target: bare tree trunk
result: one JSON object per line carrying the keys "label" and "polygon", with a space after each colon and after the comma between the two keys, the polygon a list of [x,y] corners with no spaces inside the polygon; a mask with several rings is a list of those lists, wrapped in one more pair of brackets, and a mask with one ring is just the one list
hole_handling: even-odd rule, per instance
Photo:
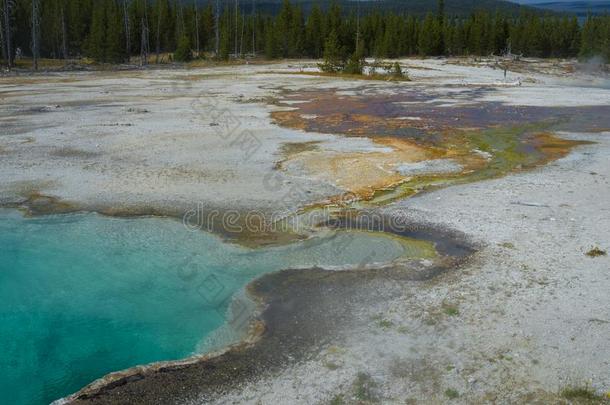
{"label": "bare tree trunk", "polygon": [[67,38],[67,30],[64,7],[62,6],[61,10],[61,14],[62,36],[62,49],[63,59],[66,60],[68,59]]}
{"label": "bare tree trunk", "polygon": [[220,47],[220,0],[216,0],[216,4],[215,23],[215,49],[216,57],[220,56],[219,55]]}
{"label": "bare tree trunk", "polygon": [[156,63],[159,64],[160,50],[160,38],[161,18],[161,11],[160,6],[159,4],[159,8],[157,11],[157,21],[156,50]]}
{"label": "bare tree trunk", "polygon": [[357,8],[357,23],[356,42],[356,51],[357,53],[359,48],[360,34],[360,1],[358,1]]}
{"label": "bare tree trunk", "polygon": [[[149,28],[148,11],[148,0],[143,0],[144,18],[147,29]],[[149,39],[149,36],[147,36],[147,43]]]}
{"label": "bare tree trunk", "polygon": [[256,15],[256,7],[255,0],[252,0],[252,50],[253,56],[256,56],[256,24],[257,20]]}
{"label": "bare tree trunk", "polygon": [[32,39],[32,53],[33,69],[38,71],[39,53],[39,0],[32,0],[32,25],[31,29]]}
{"label": "bare tree trunk", "polygon": [[243,49],[244,38],[245,32],[245,13],[242,17],[242,26],[240,44],[240,55],[242,55],[244,54]]}
{"label": "bare tree trunk", "polygon": [[238,56],[238,50],[239,30],[239,20],[238,16],[240,14],[238,13],[239,7],[239,0],[235,0],[235,58],[239,57]]}
{"label": "bare tree trunk", "polygon": [[143,0],[144,8],[144,16],[142,20],[142,27],[141,50],[141,65],[148,65],[148,56],[150,52],[149,39],[149,35],[150,35],[149,31],[148,10],[148,0]]}
{"label": "bare tree trunk", "polygon": [[5,42],[6,56],[7,65],[9,69],[12,67],[12,60],[11,37],[11,27],[10,22],[11,4],[12,0],[4,0],[3,9],[4,19],[5,39],[4,37]]}
{"label": "bare tree trunk", "polygon": [[4,19],[2,18],[3,12],[2,8],[1,10],[0,8],[0,46],[1,50],[2,60],[6,60],[7,58],[6,54],[6,50],[4,38]]}
{"label": "bare tree trunk", "polygon": [[199,25],[198,6],[196,0],[195,0],[194,4],[195,18],[195,35],[196,47],[197,57],[199,57],[200,53],[200,44]]}
{"label": "bare tree trunk", "polygon": [[[180,37],[185,36],[187,36],[186,32],[186,28],[184,16],[184,10],[182,5],[181,3],[178,7],[178,22],[180,25],[181,30],[180,33]],[[177,41],[181,40],[177,37]]]}
{"label": "bare tree trunk", "polygon": [[130,54],[130,28],[128,12],[127,7],[127,0],[123,0],[124,25],[125,30],[126,42],[126,51],[127,57],[129,60]]}
{"label": "bare tree trunk", "polygon": [[141,42],[140,63],[141,66],[146,65],[148,62],[148,51],[149,53],[148,47],[149,49],[148,40],[148,27],[145,18],[142,18],[141,24],[142,26]]}

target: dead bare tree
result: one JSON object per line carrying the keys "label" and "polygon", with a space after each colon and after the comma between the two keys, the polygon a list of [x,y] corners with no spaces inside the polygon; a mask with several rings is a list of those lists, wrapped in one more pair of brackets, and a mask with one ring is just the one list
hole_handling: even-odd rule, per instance
{"label": "dead bare tree", "polygon": [[177,13],[177,24],[179,24],[180,32],[178,36],[177,41],[179,41],[181,36],[186,36],[186,28],[184,14],[183,5],[181,4],[176,3]]}
{"label": "dead bare tree", "polygon": [[141,26],[142,25],[141,43],[140,62],[140,66],[146,65],[148,62],[148,51],[149,53],[148,36],[149,32],[145,18],[142,18]]}
{"label": "dead bare tree", "polygon": [[149,29],[148,20],[148,0],[143,0],[143,4],[144,16],[141,23],[142,27],[141,41],[140,60],[140,65],[142,66],[148,64],[148,54],[150,53],[149,38],[150,33]]}
{"label": "dead bare tree", "polygon": [[215,51],[216,57],[218,57],[220,52],[220,0],[216,0],[215,24]]}
{"label": "dead bare tree", "polygon": [[61,20],[62,42],[62,53],[64,60],[68,60],[67,38],[67,30],[64,6],[62,4],[61,11]]}
{"label": "dead bare tree", "polygon": [[360,1],[358,1],[357,4],[357,19],[356,38],[356,52],[358,52],[360,39]]}
{"label": "dead bare tree", "polygon": [[256,56],[256,25],[257,21],[256,14],[256,5],[255,0],[252,0],[252,50],[253,56]]}
{"label": "dead bare tree", "polygon": [[130,35],[130,28],[128,11],[127,6],[127,0],[123,0],[123,10],[124,24],[126,43],[126,50],[127,58],[131,57],[130,56],[130,46],[131,42]]}
{"label": "dead bare tree", "polygon": [[197,55],[198,58],[200,54],[200,43],[199,24],[199,20],[198,9],[197,0],[194,0],[194,8],[195,28],[195,40],[196,44],[195,44]]}
{"label": "dead bare tree", "polygon": [[156,41],[156,63],[159,64],[160,52],[160,40],[161,20],[161,10],[160,3],[157,4],[159,4],[157,12],[157,20]]}
{"label": "dead bare tree", "polygon": [[11,12],[14,4],[14,0],[4,0],[2,9],[3,13],[4,23],[4,35],[5,49],[7,65],[9,69],[12,67],[12,62],[11,35]]}
{"label": "dead bare tree", "polygon": [[31,23],[32,47],[32,65],[34,70],[38,70],[39,56],[39,47],[40,37],[39,39],[40,25],[39,0],[32,0],[32,19]]}
{"label": "dead bare tree", "polygon": [[2,60],[6,60],[6,51],[4,39],[4,25],[2,16],[3,14],[2,8],[0,8],[0,46],[1,50]]}
{"label": "dead bare tree", "polygon": [[246,19],[245,15],[246,14],[242,15],[242,26],[240,42],[240,55],[244,55],[244,51],[243,49],[244,45],[245,27],[246,23]]}

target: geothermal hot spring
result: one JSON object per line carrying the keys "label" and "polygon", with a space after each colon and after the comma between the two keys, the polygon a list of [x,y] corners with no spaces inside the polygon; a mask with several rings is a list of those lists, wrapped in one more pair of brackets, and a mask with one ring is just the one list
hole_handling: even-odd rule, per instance
{"label": "geothermal hot spring", "polygon": [[368,232],[340,232],[280,247],[251,249],[228,243],[209,233],[188,230],[178,221],[155,218],[120,219],[91,214],[73,214],[28,218],[13,210],[0,210],[0,362],[3,372],[0,378],[0,390],[6,403],[37,404],[47,403],[76,391],[95,379],[110,372],[157,361],[179,359],[211,349],[207,339],[226,322],[232,296],[243,293],[248,282],[266,272],[298,267],[360,265],[368,261],[387,262],[403,256],[418,256],[417,252],[394,237]]}
{"label": "geothermal hot spring", "polygon": [[[155,218],[124,219],[85,213],[27,218],[17,211],[0,209],[0,354],[2,403],[31,405],[44,404],[70,394],[107,373],[157,361],[175,360],[206,352],[231,343],[243,336],[229,327],[233,299],[246,302],[245,285],[265,273],[292,268],[322,267],[332,269],[371,263],[386,263],[405,257],[429,257],[431,246],[375,232],[322,230],[315,238],[276,247],[251,249],[224,241],[211,233],[187,230],[178,220]],[[351,95],[334,88],[284,92],[280,110],[271,114],[275,125],[313,133],[370,137],[393,153],[338,152],[313,142],[286,149],[277,167],[293,177],[327,174],[332,184],[346,184],[342,189],[359,191],[367,202],[357,208],[375,207],[437,187],[498,177],[510,173],[531,169],[566,156],[571,148],[583,142],[555,137],[554,131],[598,132],[610,129],[610,107],[606,105],[567,107],[514,106],[498,101],[480,102],[481,97],[494,91],[489,88],[466,88],[458,92],[442,90],[440,100],[435,88],[429,93],[418,87],[403,87],[357,90]],[[15,158],[7,167],[10,173],[33,173],[46,181],[48,172],[60,156],[72,170],[71,159],[87,162],[87,153],[55,148],[56,156],[47,151],[47,132],[33,138],[43,146],[33,147],[28,139],[10,144]],[[53,117],[47,110],[42,114],[20,116],[17,122],[33,134],[40,117]],[[445,164],[439,172],[416,174],[423,159]],[[133,147],[131,136],[116,138],[117,146]],[[45,163],[36,171],[29,161],[37,159]],[[97,143],[98,131],[83,141]],[[446,106],[446,97],[456,99],[455,105]],[[110,117],[123,117],[123,106]],[[72,91],[71,87],[60,92],[63,98]],[[131,156],[119,155],[116,159],[130,161]],[[134,169],[127,165],[120,175]]]}

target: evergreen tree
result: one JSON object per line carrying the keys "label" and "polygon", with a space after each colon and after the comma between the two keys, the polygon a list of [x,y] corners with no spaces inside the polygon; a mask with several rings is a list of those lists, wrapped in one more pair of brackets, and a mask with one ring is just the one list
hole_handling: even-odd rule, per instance
{"label": "evergreen tree", "polygon": [[[265,56],[271,59],[279,57],[324,57],[333,61],[330,66],[341,66],[348,59],[349,69],[357,71],[361,56],[386,57],[452,55],[478,55],[501,54],[510,49],[514,53],[532,56],[569,58],[577,56],[588,58],[599,56],[610,59],[610,16],[589,16],[581,26],[575,17],[523,13],[517,16],[506,16],[499,13],[477,12],[468,17],[448,18],[443,0],[438,0],[438,12],[424,17],[374,11],[360,17],[343,14],[337,2],[333,0],[325,10],[315,4],[307,16],[293,1],[283,0],[278,15],[250,14],[243,15],[241,10],[225,6],[221,12],[219,28],[220,40],[218,56],[226,60],[233,51],[238,55],[251,50],[265,50]],[[181,55],[198,43],[201,53],[216,52],[216,32],[215,9],[209,1],[205,3],[198,0],[38,0],[40,5],[40,57],[61,58],[85,55],[101,62],[123,62],[127,57],[127,50],[137,50],[150,39],[151,47],[160,55],[165,52]],[[3,58],[12,57],[18,47],[24,55],[31,56],[32,30],[32,0],[0,0],[0,8],[3,12],[0,24],[0,39]],[[147,41],[143,41],[142,35],[147,35]]]}
{"label": "evergreen tree", "polygon": [[123,62],[126,56],[123,38],[123,19],[117,3],[113,0],[97,0],[93,11],[91,32],[88,39],[88,55],[94,59],[101,62],[116,63]]}
{"label": "evergreen tree", "polygon": [[293,15],[293,10],[291,2],[288,0],[284,0],[282,7],[276,21],[276,34],[279,41],[279,53],[285,58],[291,55],[293,49],[291,34]]}
{"label": "evergreen tree", "polygon": [[329,73],[334,73],[338,72],[342,70],[344,66],[344,62],[340,48],[337,34],[334,30],[330,32],[325,43],[323,62],[319,65],[322,71]]}
{"label": "evergreen tree", "polygon": [[92,21],[90,32],[88,37],[87,50],[88,56],[98,61],[105,61],[105,53],[104,44],[106,29],[106,1],[98,0],[93,8]]}
{"label": "evergreen tree", "polygon": [[267,59],[274,59],[278,57],[278,45],[277,36],[274,24],[270,22],[266,25],[265,34],[265,55]]}
{"label": "evergreen tree", "polygon": [[178,47],[174,54],[174,60],[181,62],[187,62],[192,60],[192,53],[191,44],[189,38],[186,34],[183,34],[178,43]]}
{"label": "evergreen tree", "polygon": [[292,18],[291,28],[290,33],[290,44],[289,55],[292,57],[299,57],[303,55],[305,47],[305,27],[303,13],[301,7],[298,6],[293,9]]}
{"label": "evergreen tree", "polygon": [[610,16],[606,15],[604,19],[601,22],[602,26],[600,30],[600,42],[601,54],[604,59],[606,63],[610,63]]}
{"label": "evergreen tree", "polygon": [[200,37],[202,48],[205,50],[209,50],[213,49],[214,41],[215,37],[214,28],[215,23],[214,20],[214,13],[212,5],[208,3],[201,14],[199,28],[200,26]]}
{"label": "evergreen tree", "polygon": [[410,81],[410,79],[407,73],[403,70],[398,62],[395,62],[391,70],[391,74],[394,79],[397,79],[406,81]]}
{"label": "evergreen tree", "polygon": [[466,29],[467,34],[466,43],[466,52],[475,55],[481,55],[485,54],[487,49],[486,32],[486,15],[482,13],[477,13],[470,18],[467,22]]}
{"label": "evergreen tree", "polygon": [[445,41],[445,0],[438,0],[438,33],[439,37],[438,42],[436,49],[436,53],[441,54],[445,53],[446,46]]}
{"label": "evergreen tree", "polygon": [[582,30],[582,41],[579,56],[584,59],[590,58],[596,56],[601,56],[605,53],[603,49],[604,45],[604,38],[602,36],[605,30],[603,28],[601,19],[593,16],[589,16],[586,21]]}
{"label": "evergreen tree", "polygon": [[358,47],[351,56],[345,65],[344,72],[348,74],[352,74],[359,75],[363,74],[364,64],[365,66],[364,47],[361,41]]}
{"label": "evergreen tree", "polygon": [[306,24],[306,54],[310,57],[321,58],[324,46],[323,33],[323,18],[321,10],[316,3],[313,8]]}
{"label": "evergreen tree", "polygon": [[419,38],[419,53],[424,56],[438,55],[438,51],[442,44],[440,27],[437,18],[434,18],[432,14],[428,14],[425,19],[422,25]]}
{"label": "evergreen tree", "polygon": [[227,10],[222,19],[220,30],[220,42],[219,53],[218,58],[222,60],[228,60],[230,56],[231,50],[231,25],[229,20],[230,14]]}
{"label": "evergreen tree", "polygon": [[117,3],[113,0],[107,0],[107,5],[108,9],[107,14],[107,21],[105,37],[106,38],[105,45],[105,61],[112,63],[117,63],[122,62],[126,59],[127,55],[124,45],[124,39],[123,20],[122,13],[119,8]]}

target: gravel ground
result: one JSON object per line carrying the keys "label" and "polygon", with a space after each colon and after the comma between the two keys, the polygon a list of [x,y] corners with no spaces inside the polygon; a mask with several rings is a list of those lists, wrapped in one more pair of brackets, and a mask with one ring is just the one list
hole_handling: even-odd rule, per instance
{"label": "gravel ground", "polygon": [[433,281],[402,286],[402,292],[395,297],[383,297],[354,316],[346,336],[316,353],[313,358],[239,388],[218,399],[216,403],[343,403],[444,403],[451,399],[456,403],[563,403],[561,392],[568,387],[589,387],[602,396],[610,390],[610,259],[606,256],[591,258],[584,254],[593,247],[610,250],[610,209],[607,202],[610,197],[610,132],[598,134],[563,134],[568,137],[597,141],[595,145],[581,147],[568,157],[533,172],[512,175],[501,179],[448,188],[404,201],[387,208],[387,212],[398,212],[419,221],[426,221],[460,230],[484,244],[474,261]]}

